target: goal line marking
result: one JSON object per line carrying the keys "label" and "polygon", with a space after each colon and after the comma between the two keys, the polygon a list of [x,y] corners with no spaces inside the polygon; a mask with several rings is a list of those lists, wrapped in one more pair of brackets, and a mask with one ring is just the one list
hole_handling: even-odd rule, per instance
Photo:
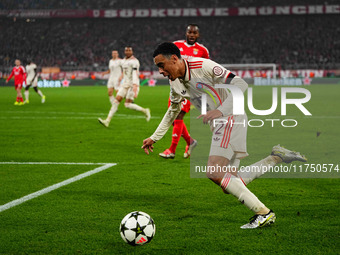
{"label": "goal line marking", "polygon": [[84,162],[0,162],[0,166],[2,164],[33,164],[33,165],[37,164],[37,165],[41,164],[45,164],[50,165],[48,164],[55,165],[97,165],[114,164],[112,163],[102,163]]}
{"label": "goal line marking", "polygon": [[[25,202],[40,196],[62,187],[87,177],[105,170],[113,166],[118,165],[115,163],[105,163],[105,164],[92,170],[86,172],[73,177],[48,187],[15,200],[0,206],[0,213],[15,206],[19,205]],[[58,163],[56,162],[26,162],[29,163],[48,163]],[[90,164],[92,165],[99,164],[101,163],[87,163],[88,165]],[[8,162],[1,162],[0,164],[6,163],[10,163]],[[14,163],[21,163],[19,162],[11,162]],[[80,163],[72,163],[75,164],[82,164]]]}

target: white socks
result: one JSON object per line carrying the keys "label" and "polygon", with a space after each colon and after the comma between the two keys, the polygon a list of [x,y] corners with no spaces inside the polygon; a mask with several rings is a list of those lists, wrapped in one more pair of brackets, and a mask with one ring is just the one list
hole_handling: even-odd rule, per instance
{"label": "white socks", "polygon": [[[112,103],[112,106],[110,110],[106,120],[110,122],[112,118],[116,112],[120,103],[120,102],[114,99]],[[138,105],[133,103],[126,103],[124,104],[126,108],[142,112],[145,114],[147,110]],[[111,101],[111,98],[110,99]]]}
{"label": "white socks", "polygon": [[146,111],[144,108],[136,104],[132,103],[126,103],[124,104],[126,108],[138,111],[145,113]]}
{"label": "white socks", "polygon": [[112,95],[113,96],[109,96],[109,99],[111,103],[112,105],[113,103],[115,99],[116,98]]}
{"label": "white socks", "polygon": [[[29,90],[25,90],[24,92],[25,96],[25,100],[29,101]],[[37,92],[42,98],[44,96],[42,92],[39,90]]]}
{"label": "white socks", "polygon": [[275,166],[277,162],[276,162],[272,156],[269,156],[249,166],[243,168],[238,171],[238,175],[243,181],[246,185],[251,182],[255,179],[258,178],[267,172],[271,167]]}
{"label": "white socks", "polygon": [[240,179],[240,178],[234,176],[229,173],[227,173],[222,180],[220,185],[224,190],[233,195],[242,203],[251,210],[255,213],[257,213],[266,209],[268,210],[268,208],[249,190]]}
{"label": "white socks", "polygon": [[29,91],[27,90],[24,91],[25,99],[25,100],[29,101]]}
{"label": "white socks", "polygon": [[113,116],[117,110],[119,105],[119,102],[115,100],[114,100],[112,104],[112,106],[110,110],[106,120],[110,122]]}

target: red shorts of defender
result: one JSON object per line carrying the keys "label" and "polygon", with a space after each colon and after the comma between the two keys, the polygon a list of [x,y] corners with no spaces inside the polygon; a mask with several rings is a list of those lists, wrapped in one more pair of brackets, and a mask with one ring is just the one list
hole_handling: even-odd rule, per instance
{"label": "red shorts of defender", "polygon": [[[185,99],[186,100],[182,101],[181,106],[181,111],[185,111],[183,112],[187,113],[191,110],[190,109],[191,104],[189,100]],[[168,103],[168,107],[170,107],[171,103],[170,99],[169,97]]]}
{"label": "red shorts of defender", "polygon": [[15,84],[15,90],[19,89],[17,88],[22,89],[23,85],[22,83],[20,84]]}

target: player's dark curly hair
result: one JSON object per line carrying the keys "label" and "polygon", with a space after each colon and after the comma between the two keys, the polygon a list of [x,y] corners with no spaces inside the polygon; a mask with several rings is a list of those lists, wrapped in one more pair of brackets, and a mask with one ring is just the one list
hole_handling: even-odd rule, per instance
{"label": "player's dark curly hair", "polygon": [[176,55],[180,60],[181,56],[179,48],[173,43],[171,42],[164,42],[160,44],[159,44],[155,50],[153,54],[153,58],[161,54],[167,57],[174,55]]}

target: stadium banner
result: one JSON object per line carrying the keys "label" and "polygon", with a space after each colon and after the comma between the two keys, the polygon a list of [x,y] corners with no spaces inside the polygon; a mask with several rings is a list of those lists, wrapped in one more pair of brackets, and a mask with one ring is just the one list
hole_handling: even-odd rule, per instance
{"label": "stadium banner", "polygon": [[[75,71],[63,71],[55,72],[55,69],[48,67],[43,67],[41,72],[39,74],[40,79],[53,80],[62,80],[60,79],[79,80],[89,79],[96,80],[106,80],[109,78],[109,74],[103,75],[102,72],[94,71],[93,72],[77,70]],[[315,78],[336,77],[340,75],[340,70],[297,69],[298,70],[281,70],[277,71],[277,76],[281,78]],[[230,70],[235,74],[245,79],[252,79],[258,77],[265,79],[274,77],[272,70]],[[157,71],[140,71],[140,79],[158,79],[156,80],[166,79]],[[0,71],[0,78],[6,79],[10,73]],[[51,72],[47,72],[48,69]]]}
{"label": "stadium banner", "polygon": [[[92,79],[108,79],[110,74],[103,75],[102,72],[90,72],[78,70],[77,71],[73,71],[54,73],[41,73],[40,76],[43,79],[74,79],[79,80],[91,78]],[[330,74],[338,73],[338,70],[328,70],[306,69],[300,69],[296,70],[283,70],[277,71],[278,76],[284,78],[296,78],[307,77],[316,78],[329,77],[329,73]],[[264,78],[273,77],[273,72],[270,70],[260,70],[262,71],[254,70],[230,70],[234,73],[242,78],[251,78],[260,77]],[[165,78],[157,71],[140,71],[140,75],[146,78],[161,79]]]}
{"label": "stadium banner", "polygon": [[177,17],[208,17],[231,16],[258,16],[281,15],[303,15],[326,14],[340,14],[340,5],[294,5],[290,6],[273,6],[251,7],[239,7],[199,8],[174,8],[152,9],[118,9],[96,10],[27,10],[0,10],[0,16],[24,18],[154,18]]}

